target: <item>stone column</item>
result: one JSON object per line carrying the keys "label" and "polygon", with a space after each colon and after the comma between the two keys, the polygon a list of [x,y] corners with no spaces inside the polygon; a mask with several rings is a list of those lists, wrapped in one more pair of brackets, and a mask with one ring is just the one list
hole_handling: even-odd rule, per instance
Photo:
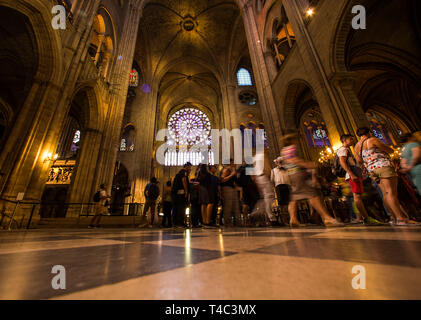
{"label": "stone column", "polygon": [[238,127],[237,118],[236,114],[237,112],[236,108],[235,95],[236,86],[229,84],[225,84],[221,86],[222,91],[223,103],[223,122],[228,130],[231,130]]}
{"label": "stone column", "polygon": [[347,119],[341,111],[343,109],[341,102],[335,94],[333,87],[328,78],[326,68],[323,64],[305,23],[303,16],[304,12],[301,7],[301,2],[297,0],[284,1],[284,7],[297,39],[298,48],[305,64],[311,74],[310,76],[316,80],[313,84],[314,93],[319,104],[321,110],[323,114],[332,144],[336,145],[340,143],[339,138],[341,134],[347,131],[349,127]]}
{"label": "stone column", "polygon": [[96,54],[94,59],[95,63],[97,66],[98,68],[98,61],[100,57],[101,51],[102,46],[105,39],[105,36],[102,34],[98,34],[99,43],[98,45]]}
{"label": "stone column", "polygon": [[89,128],[82,132],[82,144],[80,150],[81,153],[77,160],[76,171],[72,177],[72,184],[70,192],[69,202],[74,203],[83,203],[92,202],[92,196],[93,198],[92,190],[95,179],[95,174],[102,137],[102,133],[96,129]]}
{"label": "stone column", "polygon": [[355,75],[350,72],[345,72],[343,73],[336,73],[331,77],[331,81],[333,82],[336,94],[343,108],[338,111],[344,115],[340,118],[348,120],[341,125],[347,132],[355,134],[358,128],[364,126],[371,127],[354,89],[355,79]]}
{"label": "stone column", "polygon": [[258,94],[259,98],[259,102],[269,142],[270,152],[270,156],[274,158],[279,155],[280,147],[280,137],[282,134],[279,118],[278,108],[276,107],[268,72],[268,68],[266,64],[257,26],[253,9],[253,1],[245,1],[241,8],[244,21],[244,25],[248,43]]}
{"label": "stone column", "polygon": [[[149,94],[143,93],[139,96],[135,102],[138,106],[136,115],[133,119],[136,127],[136,143],[134,156],[137,160],[137,164],[133,173],[133,178],[134,202],[144,202],[144,197],[143,192],[146,185],[151,177],[154,159],[153,158],[156,130],[156,114],[158,99],[158,84],[155,84]],[[160,145],[163,142],[159,142]]]}
{"label": "stone column", "polygon": [[106,120],[106,131],[104,135],[100,157],[100,171],[98,183],[107,183],[110,192],[118,150],[121,129],[124,113],[125,105],[129,83],[129,77],[133,61],[135,46],[136,42],[140,17],[140,0],[130,0],[125,17],[122,34],[119,42],[116,56],[121,58],[116,63],[111,78],[112,86],[110,91],[109,108]]}
{"label": "stone column", "polygon": [[[35,78],[30,92],[15,124],[10,138],[0,158],[0,167],[7,166],[7,175],[0,184],[0,192],[4,198],[14,200],[18,192],[25,192],[25,200],[40,200],[51,163],[50,161],[45,161],[45,155],[49,153],[54,155],[65,123],[70,104],[69,97],[73,92],[78,75],[81,69],[81,60],[86,52],[94,13],[98,5],[98,1],[92,0],[84,1],[84,5],[92,10],[90,14],[85,11],[84,20],[86,24],[70,35],[64,31],[63,40],[63,53],[67,59],[60,62],[65,66],[63,76],[54,82],[41,78]],[[74,27],[70,27],[69,32],[74,31]],[[44,73],[39,73],[44,77]]]}

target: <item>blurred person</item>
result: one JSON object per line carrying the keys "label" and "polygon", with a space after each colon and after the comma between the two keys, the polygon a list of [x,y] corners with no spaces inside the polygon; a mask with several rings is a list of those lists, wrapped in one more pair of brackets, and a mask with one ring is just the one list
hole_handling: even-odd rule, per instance
{"label": "blurred person", "polygon": [[221,174],[221,182],[220,182],[223,201],[223,206],[224,224],[227,228],[232,226],[231,217],[234,217],[235,221],[235,225],[240,225],[240,216],[239,199],[235,184],[236,176],[236,170],[233,159],[230,159],[230,164],[225,166]]}
{"label": "blurred person", "polygon": [[107,193],[106,188],[106,184],[102,184],[101,183],[100,188],[94,196],[94,202],[96,202],[95,208],[95,212],[94,216],[91,221],[89,228],[98,228],[100,224],[101,216],[107,213],[107,203],[111,198]]}
{"label": "blurred person", "polygon": [[401,141],[404,145],[402,149],[402,153],[401,164],[402,169],[400,171],[403,173],[408,173],[417,189],[421,195],[421,145],[413,134],[407,134],[401,137]]}
{"label": "blurred person", "polygon": [[305,161],[298,156],[297,146],[298,144],[298,133],[292,133],[284,136],[283,141],[284,146],[281,152],[284,166],[288,171],[289,177],[291,184],[291,199],[288,210],[290,215],[290,226],[292,228],[301,226],[301,225],[297,217],[297,202],[301,200],[308,200],[311,207],[313,207],[321,217],[325,226],[327,227],[336,226],[342,226],[344,225],[329,215],[328,211],[321,199],[320,194],[313,184],[312,176],[306,171],[309,170],[316,169],[317,165],[313,162]]}
{"label": "blurred person", "polygon": [[269,178],[265,175],[264,170],[264,153],[258,153],[256,156],[256,164],[254,180],[256,184],[259,191],[260,198],[256,205],[255,209],[250,216],[252,219],[260,215],[265,215],[268,221],[271,226],[280,226],[276,219],[272,211],[272,206],[274,198],[273,186]]}

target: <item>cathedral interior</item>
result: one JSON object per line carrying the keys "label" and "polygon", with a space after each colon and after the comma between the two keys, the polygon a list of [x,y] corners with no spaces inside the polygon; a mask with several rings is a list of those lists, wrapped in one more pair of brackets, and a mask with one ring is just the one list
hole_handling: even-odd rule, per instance
{"label": "cathedral interior", "polygon": [[[211,129],[239,130],[240,134],[251,131],[253,137],[264,130],[264,172],[269,175],[283,147],[282,136],[291,131],[299,132],[299,145],[303,158],[329,169],[334,153],[341,145],[340,136],[347,133],[356,136],[357,128],[368,127],[376,137],[399,154],[402,135],[421,133],[421,0],[0,0],[0,226],[6,230],[0,230],[0,298],[8,299],[261,299],[421,299],[421,228],[357,227],[330,230],[319,227],[293,230],[280,228],[216,230],[136,230],[145,200],[145,188],[152,177],[157,177],[162,190],[188,160],[195,168],[201,161],[202,154],[188,149],[198,141],[205,144],[210,164],[223,168],[212,148]],[[110,195],[109,212],[102,220],[107,229],[85,231],[94,209],[93,196],[102,183]],[[68,265],[68,290],[61,292],[50,288],[51,265]],[[354,290],[351,285],[353,266],[356,260],[376,276],[367,278],[367,290]],[[356,5],[365,9],[366,24],[365,28],[353,28]],[[187,146],[183,148],[168,148],[161,162],[157,156],[161,144]],[[23,284],[22,274],[31,275],[36,269],[41,273],[33,283]],[[59,13],[51,10],[56,6],[63,8],[59,28],[53,27]],[[161,130],[168,130],[166,139],[157,139]],[[21,275],[5,276],[12,270],[21,270]],[[203,276],[212,271],[217,274],[211,278]],[[188,281],[191,276],[201,280],[194,283]]]}

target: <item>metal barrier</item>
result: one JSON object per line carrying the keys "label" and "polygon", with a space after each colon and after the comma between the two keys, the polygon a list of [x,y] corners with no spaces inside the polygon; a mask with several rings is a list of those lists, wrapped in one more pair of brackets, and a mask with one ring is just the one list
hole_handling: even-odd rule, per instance
{"label": "metal barrier", "polygon": [[[39,216],[40,220],[52,218],[77,218],[77,224],[79,224],[81,218],[84,217],[94,216],[97,204],[98,203],[50,203],[23,201],[16,201],[0,198],[0,201],[6,202],[14,205],[13,212],[9,214],[5,212],[5,206],[0,213],[0,228],[11,230],[24,228],[29,229],[35,213]],[[142,215],[143,203],[112,203],[108,208],[106,216],[118,217],[129,216],[135,218]],[[24,211],[24,213],[19,215],[18,212],[23,213],[20,211]],[[19,217],[18,220],[14,217]]]}

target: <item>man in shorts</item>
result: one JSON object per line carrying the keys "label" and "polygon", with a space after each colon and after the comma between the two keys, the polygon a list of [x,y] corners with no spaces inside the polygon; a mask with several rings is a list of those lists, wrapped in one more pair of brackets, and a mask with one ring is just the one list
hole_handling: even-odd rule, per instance
{"label": "man in shorts", "polygon": [[357,220],[367,225],[381,225],[382,223],[375,219],[370,217],[368,214],[362,199],[362,195],[364,191],[363,182],[362,169],[356,165],[356,161],[354,156],[350,148],[355,142],[354,137],[349,134],[345,134],[341,136],[342,147],[338,149],[337,154],[339,158],[340,163],[342,167],[346,172],[345,180],[349,185],[353,193],[354,201],[359,213],[356,213],[357,217]]}

